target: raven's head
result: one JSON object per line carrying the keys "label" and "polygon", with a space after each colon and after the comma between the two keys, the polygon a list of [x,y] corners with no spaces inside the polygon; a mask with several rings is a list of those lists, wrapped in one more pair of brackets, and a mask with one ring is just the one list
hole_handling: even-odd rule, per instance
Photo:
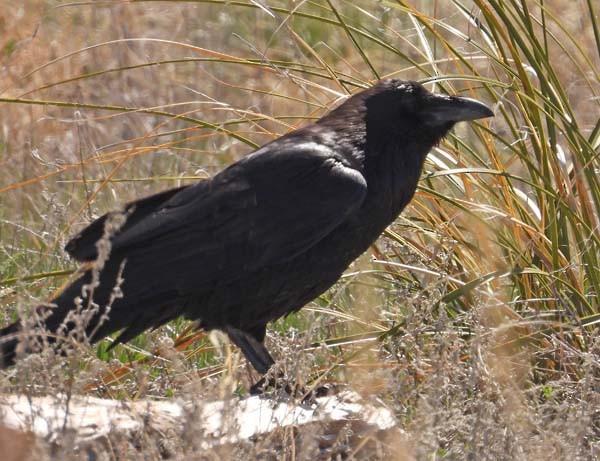
{"label": "raven's head", "polygon": [[[370,88],[355,94],[316,122],[316,126],[325,128],[324,132],[330,131],[338,135],[319,138],[321,143],[328,139],[334,148],[352,160],[355,164],[372,171],[377,171],[376,176],[384,169],[397,172],[403,169],[411,171],[410,175],[413,179],[419,175],[428,152],[443,139],[457,122],[473,120],[494,116],[492,110],[482,103],[468,98],[432,93],[418,82],[393,79],[388,79],[380,81]],[[314,126],[310,125],[306,129],[296,132],[303,135],[307,132],[315,132]]]}
{"label": "raven's head", "polygon": [[409,152],[416,158],[424,157],[428,151],[444,137],[457,122],[473,120],[494,116],[492,110],[482,103],[469,98],[433,93],[417,82],[394,79],[385,79],[371,87],[354,95],[317,122],[335,129],[347,136],[353,135],[354,139],[366,141],[366,154],[377,156],[386,151],[392,153],[400,151]]}
{"label": "raven's head", "polygon": [[388,133],[399,135],[411,135],[412,137],[424,134],[438,141],[458,122],[490,117],[494,115],[491,109],[482,103],[472,99],[429,92],[419,82],[388,79],[379,82],[370,89],[364,92],[364,102],[366,110],[365,118],[367,126],[367,132]]}

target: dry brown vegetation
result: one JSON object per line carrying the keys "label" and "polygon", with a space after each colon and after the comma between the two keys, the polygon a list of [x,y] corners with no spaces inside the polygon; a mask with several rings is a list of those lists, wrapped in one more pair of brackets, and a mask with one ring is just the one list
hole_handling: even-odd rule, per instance
{"label": "dry brown vegetation", "polygon": [[[378,398],[394,411],[406,436],[384,440],[362,457],[386,459],[594,459],[600,457],[600,341],[598,337],[600,273],[600,182],[596,177],[600,147],[600,40],[594,1],[533,1],[413,2],[335,1],[58,2],[47,0],[3,1],[0,15],[0,317],[3,325],[50,298],[75,268],[61,249],[66,239],[92,219],[132,199],[210,175],[258,146],[320,115],[346,95],[381,77],[391,76],[436,83],[436,89],[470,95],[494,105],[497,115],[493,121],[461,127],[430,156],[418,195],[408,211],[331,291],[297,314],[276,323],[269,333],[270,346],[285,372],[306,387],[326,380],[345,383],[368,400]],[[188,336],[187,323],[177,322],[106,354],[106,344],[79,347],[59,358],[51,350],[28,358],[0,376],[0,390],[30,395],[85,394],[126,400],[145,398],[225,399],[243,393],[253,379],[240,356],[219,333]],[[179,441],[164,434],[141,434],[137,444],[121,441],[89,448],[102,459],[303,459],[329,456],[319,445],[319,430],[303,434],[285,432],[220,453],[199,452],[201,438],[192,421],[183,422],[189,429]],[[36,459],[78,459],[92,452],[74,451],[68,433],[49,444],[35,445]],[[353,456],[353,448],[340,443],[339,455]]]}

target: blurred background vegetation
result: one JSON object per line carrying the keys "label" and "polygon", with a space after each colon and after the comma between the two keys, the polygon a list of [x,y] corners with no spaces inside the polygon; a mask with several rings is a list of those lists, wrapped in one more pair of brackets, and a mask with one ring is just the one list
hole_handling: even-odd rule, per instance
{"label": "blurred background vegetation", "polygon": [[[600,320],[600,182],[598,178],[600,143],[600,33],[596,2],[580,0],[371,1],[315,0],[68,2],[45,0],[1,1],[0,24],[0,318],[5,323],[51,297],[75,267],[61,249],[68,238],[97,216],[135,198],[212,175],[256,147],[318,117],[352,93],[386,77],[419,80],[432,90],[478,98],[495,109],[496,118],[461,126],[429,155],[417,195],[409,208],[366,255],[354,264],[338,285],[299,313],[277,322],[267,338],[287,373],[307,385],[330,380],[346,383],[367,398],[376,396],[393,408],[408,433],[405,448],[417,458],[478,459],[589,459],[600,454],[600,373],[598,327]],[[81,352],[65,371],[64,359],[46,360],[4,372],[3,389],[42,393],[65,389],[127,399],[151,396],[243,393],[252,379],[239,356],[220,336],[192,332],[184,322],[177,322],[106,354],[107,342]]]}

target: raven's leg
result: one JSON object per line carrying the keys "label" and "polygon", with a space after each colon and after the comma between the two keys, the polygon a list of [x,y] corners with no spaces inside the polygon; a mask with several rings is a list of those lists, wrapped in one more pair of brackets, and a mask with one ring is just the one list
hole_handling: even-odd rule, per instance
{"label": "raven's leg", "polygon": [[241,349],[245,357],[260,374],[265,375],[275,362],[264,345],[262,340],[264,337],[264,332],[260,341],[256,336],[233,327],[228,326],[224,329],[231,341]]}
{"label": "raven's leg", "polygon": [[337,386],[320,386],[310,391],[305,390],[287,382],[282,372],[278,372],[275,376],[266,376],[270,368],[275,362],[264,345],[265,328],[251,333],[246,332],[230,326],[223,328],[228,335],[231,341],[239,347],[246,358],[259,373],[264,376],[250,388],[250,394],[254,395],[263,393],[266,388],[271,387],[282,389],[291,396],[303,396],[303,401],[308,402],[312,402],[314,398],[334,394],[337,390]]}

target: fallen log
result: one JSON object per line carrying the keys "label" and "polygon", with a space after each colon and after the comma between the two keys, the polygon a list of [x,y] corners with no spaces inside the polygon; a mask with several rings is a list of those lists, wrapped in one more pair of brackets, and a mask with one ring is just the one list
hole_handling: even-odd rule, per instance
{"label": "fallen log", "polygon": [[391,432],[398,431],[396,421],[391,412],[378,402],[365,402],[356,392],[344,391],[336,395],[316,398],[312,404],[303,404],[293,399],[275,400],[264,395],[206,402],[177,400],[161,401],[123,401],[102,399],[84,396],[58,396],[30,397],[22,395],[5,395],[0,397],[0,420],[5,430],[34,436],[37,440],[49,444],[64,446],[67,439],[71,450],[103,451],[100,447],[115,446],[114,440],[119,439],[119,446],[128,445],[127,450],[140,450],[149,437],[164,457],[190,449],[201,453],[218,452],[223,449],[259,443],[272,443],[284,450],[286,442],[308,433],[312,434],[319,456],[328,457],[333,453],[367,448],[374,443],[384,443]]}

